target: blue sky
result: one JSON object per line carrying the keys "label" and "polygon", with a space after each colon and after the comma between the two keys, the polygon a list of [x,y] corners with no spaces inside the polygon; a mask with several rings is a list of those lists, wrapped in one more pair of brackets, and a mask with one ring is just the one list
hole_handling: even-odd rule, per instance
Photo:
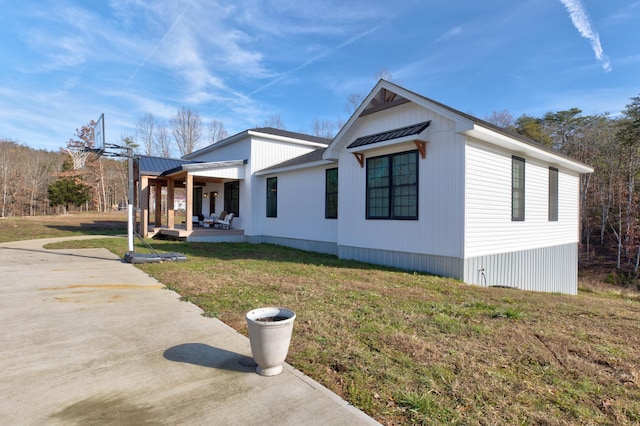
{"label": "blue sky", "polygon": [[640,0],[486,0],[482,1],[388,0],[265,1],[253,0],[119,0],[105,1],[57,0],[26,1],[0,0],[0,137],[36,148],[57,151],[73,136],[76,129],[105,113],[107,143],[119,143],[124,135],[135,135],[136,123],[145,113],[152,113],[157,121],[167,121],[183,106],[198,112],[204,123],[219,119],[230,135],[263,124],[278,114],[287,130],[311,133],[313,120],[346,120],[345,101],[351,93],[367,94],[377,82],[375,75],[384,69],[398,85],[481,118],[506,108],[516,117],[524,113],[539,116],[546,112],[578,107],[586,114],[621,112],[631,97],[640,95]]}

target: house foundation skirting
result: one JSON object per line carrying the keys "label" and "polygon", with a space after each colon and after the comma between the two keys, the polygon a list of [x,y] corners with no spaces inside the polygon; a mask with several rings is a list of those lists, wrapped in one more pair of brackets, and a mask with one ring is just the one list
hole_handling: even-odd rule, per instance
{"label": "house foundation skirting", "polygon": [[543,292],[553,292],[577,295],[578,259],[578,243],[571,243],[563,245],[469,258],[464,260],[464,279],[465,283],[487,286],[507,286],[527,290]]}
{"label": "house foundation skirting", "polygon": [[397,268],[410,271],[421,272],[458,279],[462,279],[462,273],[463,263],[462,259],[452,257],[422,254],[367,248],[348,246],[338,246],[339,256],[342,259],[354,260]]}
{"label": "house foundation skirting", "polygon": [[257,244],[264,243],[269,244],[280,245],[302,250],[306,251],[337,255],[338,253],[337,244],[333,242],[328,242],[309,240],[291,238],[260,235],[262,236],[246,236],[246,241],[250,243]]}
{"label": "house foundation skirting", "polygon": [[483,286],[504,286],[533,291],[577,294],[577,284],[578,244],[574,243],[550,247],[482,256],[466,259],[442,256],[339,245],[336,243],[270,236],[246,236],[248,243],[265,243],[286,246],[302,250],[336,255],[342,259],[359,261],[411,271],[427,273],[461,280],[468,284]]}

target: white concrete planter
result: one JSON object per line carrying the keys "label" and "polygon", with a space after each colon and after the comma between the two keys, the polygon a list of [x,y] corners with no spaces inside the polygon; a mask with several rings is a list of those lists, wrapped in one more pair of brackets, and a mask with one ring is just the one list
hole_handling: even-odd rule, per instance
{"label": "white concrete planter", "polygon": [[282,363],[285,361],[289,348],[294,322],[296,316],[294,312],[288,309],[273,307],[265,307],[252,310],[246,314],[246,319],[248,327],[248,331],[253,358],[257,364],[256,372],[261,375],[268,376],[273,376],[279,374],[283,371]]}

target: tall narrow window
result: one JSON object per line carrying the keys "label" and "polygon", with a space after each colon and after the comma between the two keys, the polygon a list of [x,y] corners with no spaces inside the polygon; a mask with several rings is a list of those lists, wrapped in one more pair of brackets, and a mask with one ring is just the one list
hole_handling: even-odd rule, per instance
{"label": "tall narrow window", "polygon": [[226,182],[224,185],[224,210],[230,213],[234,213],[234,217],[239,217],[239,181],[233,181],[231,182]]}
{"label": "tall narrow window", "polygon": [[367,192],[366,196],[367,210],[367,219],[418,219],[418,151],[410,151],[391,155],[371,158],[367,160]]}
{"label": "tall narrow window", "polygon": [[194,187],[192,192],[193,196],[193,215],[197,216],[202,214],[203,206],[203,188],[201,187]]}
{"label": "tall narrow window", "polygon": [[325,190],[325,218],[332,219],[336,219],[338,216],[338,168],[326,169]]}
{"label": "tall narrow window", "polygon": [[273,177],[271,178],[267,178],[266,209],[266,217],[277,217],[277,177]]}
{"label": "tall narrow window", "polygon": [[525,160],[517,157],[512,157],[512,221],[524,221],[525,217]]}
{"label": "tall narrow window", "polygon": [[548,207],[548,221],[558,221],[558,169],[551,167],[549,169],[549,187],[548,194],[549,198]]}

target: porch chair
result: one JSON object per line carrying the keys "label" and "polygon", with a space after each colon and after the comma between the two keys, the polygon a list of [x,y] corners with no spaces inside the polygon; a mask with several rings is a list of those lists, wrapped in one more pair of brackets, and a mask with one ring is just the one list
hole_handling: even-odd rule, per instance
{"label": "porch chair", "polygon": [[232,229],[232,222],[234,217],[234,213],[230,213],[223,218],[225,219],[219,219],[214,222],[214,226],[217,228],[226,229]]}
{"label": "porch chair", "polygon": [[213,225],[217,219],[216,215],[213,213],[211,213],[209,217],[204,219],[203,224],[203,226],[207,228],[213,226]]}
{"label": "porch chair", "polygon": [[192,224],[195,226],[202,226],[203,224],[204,219],[204,215],[201,214],[199,215],[192,216]]}

